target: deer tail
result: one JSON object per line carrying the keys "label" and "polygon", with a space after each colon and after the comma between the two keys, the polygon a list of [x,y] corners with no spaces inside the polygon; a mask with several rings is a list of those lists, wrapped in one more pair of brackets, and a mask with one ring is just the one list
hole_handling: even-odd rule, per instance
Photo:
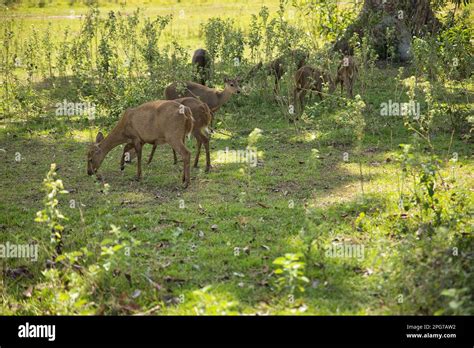
{"label": "deer tail", "polygon": [[184,108],[185,124],[185,133],[188,137],[189,138],[194,126],[194,120],[191,109],[189,107],[185,106]]}

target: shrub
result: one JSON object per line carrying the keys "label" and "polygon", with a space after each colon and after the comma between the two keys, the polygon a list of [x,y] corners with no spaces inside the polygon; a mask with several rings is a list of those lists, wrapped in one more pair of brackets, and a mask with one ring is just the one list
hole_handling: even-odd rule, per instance
{"label": "shrub", "polygon": [[276,281],[278,289],[288,291],[290,295],[294,295],[295,291],[303,292],[305,291],[304,284],[309,282],[309,280],[304,274],[305,267],[305,263],[299,259],[304,255],[298,253],[296,254],[288,253],[281,257],[278,258],[273,261],[273,264],[277,266],[277,268],[274,273],[279,276]]}

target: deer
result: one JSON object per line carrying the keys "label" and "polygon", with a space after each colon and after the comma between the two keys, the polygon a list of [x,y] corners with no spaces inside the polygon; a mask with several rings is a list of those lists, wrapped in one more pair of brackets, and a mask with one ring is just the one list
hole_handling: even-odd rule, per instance
{"label": "deer", "polygon": [[[286,57],[282,55],[268,63],[264,64],[260,62],[251,69],[247,75],[246,80],[247,81],[255,76],[261,70],[265,71],[266,75],[268,76],[272,75],[274,78],[274,90],[275,94],[278,94],[279,88],[279,83],[286,71],[285,65],[287,61]],[[295,63],[297,69],[301,68],[309,57],[308,53],[304,51],[299,49],[289,51],[290,60]]]}
{"label": "deer", "polygon": [[347,94],[351,99],[353,96],[353,86],[358,70],[357,66],[353,57],[351,56],[344,56],[340,64],[339,64],[335,81],[335,85],[340,83],[341,89],[341,95],[343,92],[343,87],[347,88],[346,89]]}
{"label": "deer", "polygon": [[101,131],[97,135],[95,141],[90,147],[87,156],[87,174],[99,177],[97,172],[107,154],[114,148],[122,144],[126,144],[133,147],[136,153],[137,159],[137,180],[141,180],[142,174],[141,160],[143,145],[148,143],[155,145],[167,143],[183,158],[184,165],[182,180],[184,184],[184,188],[188,187],[190,183],[190,152],[184,144],[184,140],[185,136],[191,133],[193,129],[194,120],[190,108],[173,101],[151,101],[143,104],[137,107],[126,110],[116,125],[105,138]]}
{"label": "deer", "polygon": [[[183,98],[174,100],[174,101],[186,106],[191,109],[194,121],[194,126],[192,132],[193,136],[196,138],[197,144],[197,151],[194,163],[194,168],[197,168],[202,144],[204,144],[206,152],[206,167],[205,172],[208,173],[211,167],[210,161],[209,142],[209,132],[208,128],[212,121],[212,114],[207,104],[195,98],[187,97]],[[123,151],[121,163],[121,169],[123,170],[125,162],[130,162],[136,155],[133,144],[127,144]],[[154,144],[147,163],[150,164],[152,160],[156,147]],[[173,148],[174,163],[177,164],[177,157],[176,152]]]}
{"label": "deer", "polygon": [[169,85],[165,90],[165,98],[168,100],[173,100],[185,97],[193,97],[198,99],[207,104],[213,114],[214,113],[219,110],[221,106],[227,102],[232,96],[232,95],[241,93],[240,85],[240,78],[228,79],[230,78],[224,78],[225,87],[222,91],[189,81],[187,82],[175,82]]}
{"label": "deer", "polygon": [[195,82],[197,82],[202,85],[206,85],[206,81],[210,81],[211,59],[209,53],[205,49],[199,48],[194,53],[192,59],[192,65],[195,66],[197,74]]}
{"label": "deer", "polygon": [[329,90],[332,94],[335,88],[335,84],[329,74],[313,67],[309,66],[304,66],[297,70],[294,77],[295,81],[294,96],[294,102],[296,105],[297,113],[301,112],[304,107],[304,97],[308,91],[315,91],[322,101],[323,98],[322,90],[323,88],[323,84],[329,84]]}

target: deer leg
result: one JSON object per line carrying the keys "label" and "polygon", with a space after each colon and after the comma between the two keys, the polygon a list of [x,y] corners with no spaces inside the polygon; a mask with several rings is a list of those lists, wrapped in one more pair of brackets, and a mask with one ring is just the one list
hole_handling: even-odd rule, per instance
{"label": "deer leg", "polygon": [[124,151],[121,157],[120,166],[120,170],[123,171],[125,167],[125,156],[126,152]]}
{"label": "deer leg", "polygon": [[195,135],[197,142],[197,149],[194,164],[194,168],[197,168],[198,166],[199,159],[201,147],[202,143],[201,138],[198,134],[195,134]]}
{"label": "deer leg", "polygon": [[299,89],[295,88],[294,94],[295,112],[297,118],[301,111],[301,104],[300,95],[301,91]]}
{"label": "deer leg", "polygon": [[[172,148],[174,161],[175,166],[178,162],[177,156],[176,152],[174,148]],[[185,135],[183,138],[183,143],[185,143]]]}
{"label": "deer leg", "polygon": [[172,148],[174,161],[173,163],[176,165],[177,163],[177,155],[175,150],[173,149]]}
{"label": "deer leg", "polygon": [[199,132],[198,134],[195,134],[196,140],[197,138],[198,147],[196,156],[195,161],[195,166],[196,168],[198,162],[200,153],[201,146],[203,143],[205,148],[206,154],[206,167],[205,172],[207,173],[209,172],[211,167],[210,160],[209,142],[209,138],[203,134]]}
{"label": "deer leg", "polygon": [[208,173],[209,173],[210,169],[211,169],[210,156],[209,142],[209,138],[205,136],[203,136],[204,141],[203,141],[206,153],[206,167],[205,172]]}
{"label": "deer leg", "polygon": [[170,144],[175,151],[180,154],[180,155],[183,159],[184,164],[183,171],[182,181],[184,182],[184,188],[188,187],[190,183],[190,160],[191,154],[182,141],[181,139]]}
{"label": "deer leg", "polygon": [[157,146],[156,142],[154,145],[153,143],[153,147],[148,160],[147,164],[150,164],[153,158],[155,151],[157,147]]}
{"label": "deer leg", "polygon": [[304,101],[306,93],[306,91],[304,89],[299,92],[299,102],[300,106],[301,110],[300,108],[300,113],[303,113],[304,109]]}
{"label": "deer leg", "polygon": [[141,140],[135,140],[134,143],[135,148],[137,156],[137,180],[140,180],[142,176],[142,168],[141,164],[142,152],[142,143],[139,141]]}
{"label": "deer leg", "polygon": [[294,114],[298,115],[300,107],[299,108],[298,93],[298,87],[295,87],[293,91],[293,108]]}
{"label": "deer leg", "polygon": [[274,92],[277,96],[280,94],[280,77],[277,75],[275,75],[275,79]]}

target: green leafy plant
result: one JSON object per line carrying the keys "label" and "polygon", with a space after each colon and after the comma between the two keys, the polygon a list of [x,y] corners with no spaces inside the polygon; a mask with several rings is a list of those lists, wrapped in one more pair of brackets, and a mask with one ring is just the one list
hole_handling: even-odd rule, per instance
{"label": "green leafy plant", "polygon": [[304,256],[300,253],[288,253],[281,257],[278,258],[273,261],[273,264],[277,266],[276,270],[274,272],[278,277],[276,281],[277,285],[280,290],[287,290],[292,296],[297,289],[300,293],[305,291],[305,284],[309,282],[309,279],[304,274],[306,263],[300,260]]}
{"label": "green leafy plant", "polygon": [[44,184],[47,194],[44,201],[45,208],[37,213],[36,221],[46,223],[49,229],[53,232],[52,241],[56,247],[54,259],[51,267],[41,272],[42,277],[41,281],[33,286],[28,291],[28,299],[23,305],[22,313],[27,314],[60,315],[83,315],[96,313],[98,306],[94,299],[96,289],[103,286],[107,287],[116,274],[125,273],[130,277],[130,257],[131,249],[139,246],[140,242],[120,230],[117,226],[111,225],[110,237],[103,239],[100,245],[100,251],[97,256],[95,252],[85,247],[75,251],[62,252],[64,226],[59,222],[68,220],[58,209],[59,202],[57,196],[66,193],[61,179],[57,178],[56,165],[52,164],[50,170],[44,180]]}
{"label": "green leafy plant", "polygon": [[61,253],[63,242],[63,235],[64,227],[61,223],[62,220],[68,220],[61,212],[58,206],[59,202],[58,197],[59,195],[69,193],[64,188],[62,180],[57,178],[56,168],[56,164],[52,163],[50,168],[45,179],[44,179],[43,184],[46,195],[43,201],[45,206],[43,210],[37,212],[35,221],[46,224],[51,232],[51,241],[54,245],[57,255]]}
{"label": "green leafy plant", "polygon": [[299,12],[304,21],[305,28],[310,37],[311,46],[315,49],[321,48],[322,42],[329,42],[333,41],[342,35],[349,24],[354,20],[359,8],[361,4],[357,2],[347,3],[348,7],[342,9],[335,0],[292,0],[293,4]]}

